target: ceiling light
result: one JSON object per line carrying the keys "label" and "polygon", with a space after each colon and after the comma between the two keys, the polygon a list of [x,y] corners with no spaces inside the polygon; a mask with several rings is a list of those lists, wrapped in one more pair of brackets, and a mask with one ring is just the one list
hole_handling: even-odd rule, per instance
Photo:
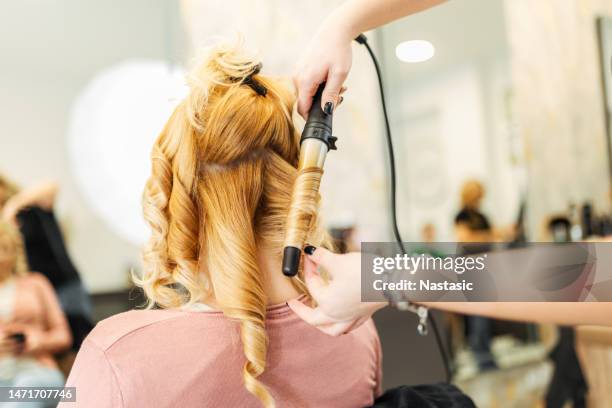
{"label": "ceiling light", "polygon": [[431,42],[424,40],[412,40],[408,41],[405,41],[397,45],[396,50],[396,55],[398,59],[404,62],[413,63],[422,62],[431,59],[435,53],[435,48]]}

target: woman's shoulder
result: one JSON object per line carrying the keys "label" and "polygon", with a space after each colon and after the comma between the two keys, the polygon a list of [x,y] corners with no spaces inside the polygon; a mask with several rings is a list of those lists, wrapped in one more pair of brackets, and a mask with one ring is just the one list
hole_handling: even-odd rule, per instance
{"label": "woman's shoulder", "polygon": [[107,350],[119,341],[126,339],[130,335],[146,328],[153,329],[158,325],[161,330],[167,321],[186,317],[185,313],[179,310],[133,310],[114,315],[99,322],[88,336],[86,340],[102,350]]}

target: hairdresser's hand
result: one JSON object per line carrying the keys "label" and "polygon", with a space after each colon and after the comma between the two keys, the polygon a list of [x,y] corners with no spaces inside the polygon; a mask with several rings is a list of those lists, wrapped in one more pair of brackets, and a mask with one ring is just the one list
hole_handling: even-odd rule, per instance
{"label": "hairdresser's hand", "polygon": [[[383,302],[361,302],[361,253],[335,254],[323,248],[305,247],[304,273],[307,286],[312,296],[317,303],[317,307],[313,308],[296,300],[289,301],[289,305],[295,313],[308,323],[328,334],[336,336],[352,331],[369,319],[373,313],[387,305]],[[326,284],[318,272],[318,267],[325,268],[331,280]]]}
{"label": "hairdresser's hand", "polygon": [[350,31],[337,25],[334,19],[330,17],[320,28],[299,61],[295,72],[294,79],[298,94],[298,100],[297,105],[298,113],[306,119],[312,103],[312,98],[321,82],[326,82],[321,107],[325,112],[330,113],[339,105],[344,82],[351,68],[352,58],[351,43],[353,39]]}

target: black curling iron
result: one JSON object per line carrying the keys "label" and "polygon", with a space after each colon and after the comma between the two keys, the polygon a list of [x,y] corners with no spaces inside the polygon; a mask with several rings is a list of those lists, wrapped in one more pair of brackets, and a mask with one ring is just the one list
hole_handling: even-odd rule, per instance
{"label": "black curling iron", "polygon": [[[309,168],[315,167],[322,170],[327,154],[329,150],[336,150],[336,137],[332,136],[332,113],[326,114],[321,107],[321,101],[325,83],[321,83],[314,96],[307,120],[302,133],[300,141],[300,154],[298,167],[298,171]],[[305,236],[299,234],[287,234],[283,255],[282,270],[284,275],[291,277],[295,276],[298,272],[301,256],[302,248],[304,244]]]}

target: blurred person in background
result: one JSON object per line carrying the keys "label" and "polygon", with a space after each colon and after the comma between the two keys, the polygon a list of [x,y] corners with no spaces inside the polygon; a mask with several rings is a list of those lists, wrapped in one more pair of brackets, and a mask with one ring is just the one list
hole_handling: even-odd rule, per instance
{"label": "blurred person in background", "polygon": [[418,254],[426,254],[430,255],[434,257],[444,257],[445,255],[441,247],[436,245],[436,225],[430,222],[426,222],[426,223],[422,225],[420,235],[421,241],[417,247],[412,250],[413,253]]}
{"label": "blurred person in background", "polygon": [[485,194],[485,190],[481,182],[474,180],[467,180],[463,185],[460,193],[461,207],[454,220],[456,237],[458,242],[474,242],[487,243],[493,241],[493,233],[491,225],[487,217],[481,212],[480,207]]}
{"label": "blurred person in background", "polygon": [[464,182],[461,189],[460,196],[461,207],[454,220],[455,228],[455,234],[458,242],[490,243],[496,241],[511,242],[515,240],[520,226],[516,225],[499,227],[494,227],[487,216],[481,211],[481,205],[486,193],[486,189],[480,181],[471,179]]}
{"label": "blurred person in background", "polygon": [[[549,356],[554,366],[553,373],[545,398],[547,408],[562,408],[570,400],[574,408],[586,407],[586,395],[589,388],[575,347],[576,335],[574,327],[559,327],[557,343],[551,351]],[[562,243],[571,241],[571,221],[565,214],[558,214],[550,217],[546,226],[548,239],[553,242]]]}
{"label": "blurred person in background", "polygon": [[[64,377],[52,356],[69,348],[72,340],[66,319],[49,281],[41,274],[28,272],[22,239],[17,229],[8,223],[0,221],[0,386],[9,387],[61,387],[64,383]],[[31,407],[46,407],[48,403],[32,403]],[[16,406],[13,403],[0,403],[0,408]]]}
{"label": "blurred person in background", "polygon": [[354,251],[359,251],[361,246],[361,242],[358,235],[358,229],[355,225],[353,225],[342,227],[333,227],[328,230],[333,240],[334,247],[337,253],[346,253]]}
{"label": "blurred person in background", "polygon": [[436,241],[436,228],[434,224],[430,222],[428,222],[423,225],[421,229],[421,238],[423,243],[432,243]]}
{"label": "blurred person in background", "polygon": [[354,233],[355,228],[353,226],[349,227],[339,227],[330,229],[330,234],[332,238],[336,249],[338,253],[346,253],[350,251],[349,247],[351,244],[351,238]]}
{"label": "blurred person in background", "polygon": [[54,182],[43,182],[29,188],[21,189],[6,177],[0,174],[0,218],[6,222],[18,226],[24,239],[27,260],[30,268],[46,276],[53,286],[68,320],[74,341],[73,346],[74,351],[78,350],[83,340],[93,327],[91,315],[91,305],[89,297],[81,281],[79,274],[70,257],[58,222],[54,214],[54,206],[59,186]]}
{"label": "blurred person in background", "polygon": [[[462,187],[460,196],[461,202],[461,208],[455,217],[455,234],[458,242],[479,243],[463,247],[463,254],[480,253],[490,251],[494,235],[489,219],[480,211],[480,206],[485,193],[482,183],[476,180],[467,180]],[[492,320],[488,318],[479,316],[465,316],[465,328],[469,347],[473,354],[479,369],[483,371],[496,368],[496,364],[490,348],[492,333]]]}

